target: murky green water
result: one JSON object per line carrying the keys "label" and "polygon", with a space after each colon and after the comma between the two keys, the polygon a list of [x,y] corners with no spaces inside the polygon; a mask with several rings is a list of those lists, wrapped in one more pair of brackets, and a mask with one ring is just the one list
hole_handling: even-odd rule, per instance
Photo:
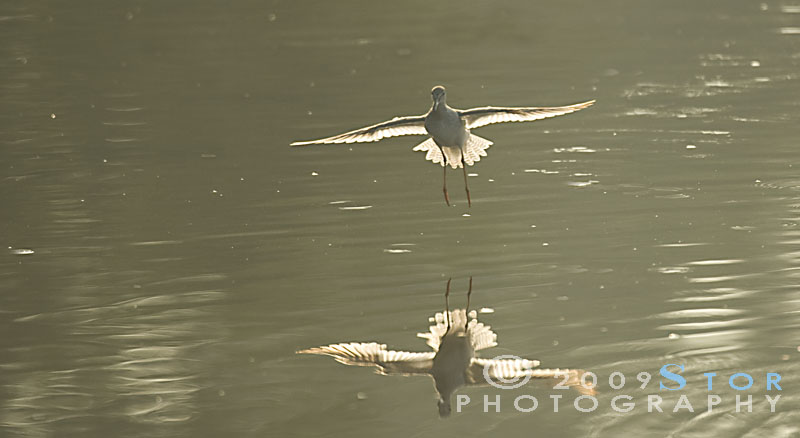
{"label": "murky green water", "polygon": [[[136,2],[128,4],[8,1],[0,5],[0,244],[0,435],[7,436],[488,436],[799,436],[800,324],[800,180],[798,176],[800,3],[790,1],[666,2]],[[577,413],[567,392],[558,413],[553,412],[549,388],[534,384],[510,392],[487,387],[461,389],[473,402],[447,420],[438,419],[434,389],[427,378],[384,377],[325,358],[295,355],[295,350],[342,341],[378,341],[400,350],[423,351],[429,316],[442,309],[445,281],[453,277],[452,304],[461,306],[469,275],[474,276],[473,307],[494,309],[479,318],[497,332],[499,345],[483,355],[511,354],[542,360],[542,366],[587,368],[600,377],[597,411]],[[289,148],[289,142],[322,137],[399,116],[425,113],[435,84],[445,84],[452,107],[561,105],[597,98],[596,106],[572,115],[529,124],[494,125],[476,132],[494,142],[488,156],[471,169],[472,209],[467,209],[458,171],[449,172],[453,208],[441,200],[441,169],[410,150],[421,138],[403,137],[372,144]],[[687,385],[682,391],[659,391],[656,378],[643,390],[634,377],[669,363],[683,364]],[[766,372],[780,373],[783,392],[774,414],[764,399]],[[706,372],[717,372],[721,405],[706,413]],[[735,372],[750,372],[756,381],[749,391],[734,391],[724,383]],[[515,411],[514,396],[537,395],[541,406],[529,414]],[[610,400],[627,393],[638,403],[630,413],[614,413]],[[753,413],[736,413],[736,394],[753,394]],[[647,394],[663,395],[665,413],[647,412]],[[483,412],[483,396],[502,395],[501,412]],[[629,384],[619,391],[607,386],[613,371],[624,373]],[[671,412],[680,394],[688,395],[696,411]]]}

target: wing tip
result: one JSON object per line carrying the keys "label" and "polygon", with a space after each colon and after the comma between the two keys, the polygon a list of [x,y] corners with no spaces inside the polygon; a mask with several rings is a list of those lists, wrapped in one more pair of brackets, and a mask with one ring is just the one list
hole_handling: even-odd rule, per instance
{"label": "wing tip", "polygon": [[338,137],[332,137],[323,139],[306,141],[299,141],[291,143],[290,142],[290,146],[324,145],[329,144],[345,144],[362,143],[375,142],[380,140],[384,137],[378,138],[374,138],[348,137],[344,138]]}
{"label": "wing tip", "polygon": [[563,107],[561,108],[567,112],[564,113],[551,115],[550,117],[567,114],[575,112],[593,106],[596,102],[596,98],[588,101],[577,103]]}
{"label": "wing tip", "polygon": [[319,144],[319,141],[312,140],[310,141],[296,141],[289,144],[289,145],[293,147],[296,146],[303,146],[315,144]]}

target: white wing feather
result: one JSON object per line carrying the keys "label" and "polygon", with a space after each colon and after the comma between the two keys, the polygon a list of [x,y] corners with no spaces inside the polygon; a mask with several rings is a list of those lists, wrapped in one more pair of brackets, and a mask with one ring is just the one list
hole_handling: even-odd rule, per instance
{"label": "white wing feather", "polygon": [[345,343],[335,344],[298,351],[299,354],[314,354],[331,356],[338,362],[348,365],[367,366],[376,366],[381,374],[427,374],[432,366],[432,362],[435,352],[412,352],[387,350],[386,344],[370,343]]}
{"label": "white wing feather", "polygon": [[316,140],[294,142],[290,145],[297,146],[315,144],[333,144],[367,142],[374,142],[389,137],[407,135],[426,135],[427,132],[424,126],[425,116],[409,116],[405,117],[397,117],[391,120],[344,133],[334,136]]}
{"label": "white wing feather", "polygon": [[566,106],[556,107],[483,107],[464,110],[459,110],[459,113],[465,121],[467,129],[472,129],[496,123],[533,121],[568,114],[586,108],[594,104],[595,100],[585,102]]}

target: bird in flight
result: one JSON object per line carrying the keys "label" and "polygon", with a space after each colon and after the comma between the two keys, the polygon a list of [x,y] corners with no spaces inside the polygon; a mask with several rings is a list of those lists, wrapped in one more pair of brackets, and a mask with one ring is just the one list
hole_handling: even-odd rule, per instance
{"label": "bird in flight", "polygon": [[450,311],[448,300],[450,288],[449,279],[445,295],[445,312],[436,313],[428,332],[418,333],[418,337],[425,339],[427,344],[433,351],[425,352],[412,352],[388,350],[386,345],[374,342],[364,343],[359,342],[341,343],[297,351],[298,354],[314,354],[331,356],[337,361],[346,365],[375,366],[379,375],[427,375],[433,378],[438,397],[438,408],[440,416],[445,417],[451,413],[451,395],[460,387],[466,385],[479,385],[533,378],[542,379],[560,379],[560,384],[571,387],[586,395],[592,395],[596,393],[592,385],[580,379],[585,371],[577,369],[538,369],[540,361],[519,358],[515,356],[504,356],[492,359],[476,357],[476,352],[497,345],[497,335],[487,326],[477,320],[477,313],[469,310],[469,301],[472,289],[471,276],[466,308]]}
{"label": "bird in flight", "polygon": [[449,207],[450,203],[446,182],[447,164],[454,169],[462,167],[468,204],[471,208],[471,199],[467,180],[466,165],[472,165],[486,155],[486,149],[494,143],[470,133],[471,130],[495,123],[533,121],[568,114],[588,107],[594,104],[595,100],[559,107],[481,107],[464,110],[460,110],[449,107],[446,102],[446,92],[444,86],[437,86],[432,89],[433,104],[425,115],[399,117],[380,123],[318,140],[292,142],[290,146],[299,146],[315,144],[331,144],[373,142],[389,137],[408,135],[426,135],[431,136],[412,150],[426,152],[426,159],[443,166],[443,190],[445,201]]}

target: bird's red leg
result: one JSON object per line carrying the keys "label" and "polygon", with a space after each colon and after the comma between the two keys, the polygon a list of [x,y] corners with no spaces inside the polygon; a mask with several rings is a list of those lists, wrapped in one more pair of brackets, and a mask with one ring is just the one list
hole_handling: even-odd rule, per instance
{"label": "bird's red leg", "polygon": [[443,168],[443,191],[445,200],[447,205],[450,206],[449,198],[447,189],[446,184],[446,177],[447,169],[446,164]]}
{"label": "bird's red leg", "polygon": [[440,145],[439,148],[441,155],[443,170],[443,191],[445,199],[446,204],[450,207],[449,197],[446,185],[447,161],[447,156],[444,152],[443,148]]}
{"label": "bird's red leg", "polygon": [[472,291],[472,276],[470,276],[468,293],[467,296],[467,303],[466,307],[468,313],[469,310],[470,302],[470,299]]}
{"label": "bird's red leg", "polygon": [[467,178],[467,173],[466,168],[467,166],[462,157],[462,166],[464,178],[465,186],[468,202],[468,206],[471,207],[471,203],[470,192],[468,185]]}
{"label": "bird's red leg", "polygon": [[449,301],[449,296],[450,290],[451,278],[449,278],[447,283],[445,296],[446,306],[445,319],[446,317],[446,333],[449,332],[450,328],[450,322]]}

